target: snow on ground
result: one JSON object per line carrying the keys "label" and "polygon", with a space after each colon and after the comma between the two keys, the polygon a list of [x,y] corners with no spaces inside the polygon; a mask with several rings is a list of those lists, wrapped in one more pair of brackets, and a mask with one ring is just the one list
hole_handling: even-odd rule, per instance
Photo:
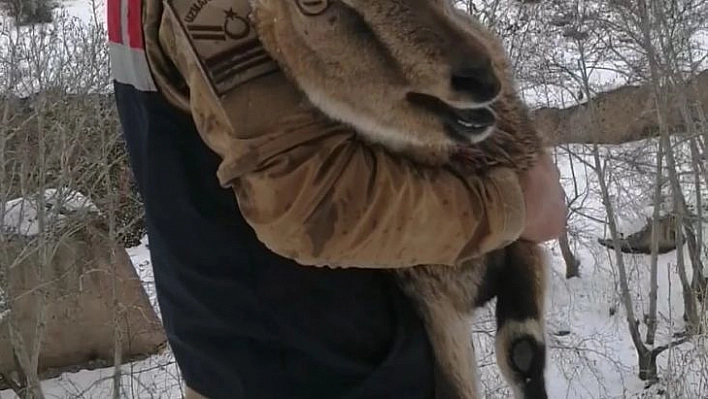
{"label": "snow on ground", "polygon": [[[567,152],[558,150],[558,159],[566,192],[572,196],[575,191],[574,174],[578,192],[586,195],[581,211],[583,215],[574,215],[570,220],[571,244],[581,263],[581,278],[569,280],[564,279],[565,265],[556,241],[548,246],[552,266],[547,306],[549,351],[549,389],[553,398],[633,398],[650,397],[643,390],[643,382],[637,378],[636,353],[628,332],[624,311],[620,301],[618,281],[613,252],[597,244],[596,237],[610,237],[604,226],[605,212],[600,200],[596,174],[586,165],[574,160],[572,170]],[[621,146],[607,146],[600,149],[605,153],[626,153],[631,154],[626,162],[616,161],[611,164],[613,173],[623,178],[609,186],[614,195],[613,204],[622,204],[618,211],[620,232],[630,233],[645,224],[644,216],[651,199],[653,185],[646,182],[636,173],[622,171],[637,158],[637,152],[647,145],[646,140]],[[678,383],[671,387],[672,398],[708,398],[707,370],[708,341],[704,338],[696,341],[701,347],[686,344],[666,352],[659,358],[660,374],[666,375],[668,367],[680,368],[685,375],[676,370]],[[658,303],[660,324],[656,344],[663,345],[670,342],[672,334],[681,332],[683,327],[683,306],[680,282],[676,272],[676,251],[659,256],[659,282]],[[624,255],[633,295],[635,314],[640,320],[648,311],[649,255]],[[484,377],[495,382],[494,389],[506,385],[497,377],[496,370],[485,372]],[[487,312],[481,319],[490,333],[494,330],[492,314]],[[492,341],[486,337],[480,340],[489,350],[491,363]],[[590,150],[581,146],[571,146],[574,153],[581,154]],[[582,157],[585,161],[593,162],[589,154]],[[683,246],[684,256],[688,260],[687,246]],[[656,154],[650,147],[645,152]],[[643,337],[646,330],[643,324],[641,331]],[[559,337],[559,332],[570,333]],[[695,356],[690,361],[684,356]]]}
{"label": "snow on ground", "polygon": [[[48,226],[65,219],[68,214],[81,211],[88,211],[99,212],[98,208],[85,196],[79,192],[65,189],[53,189],[44,189],[42,197],[38,193],[33,196],[18,198],[6,202],[3,211],[0,221],[0,232],[18,234],[28,236],[33,236],[37,234],[42,226],[38,216],[44,215],[45,219],[44,224]],[[38,211],[40,207],[44,208],[43,212]]]}
{"label": "snow on ground", "polygon": [[11,93],[19,97],[29,96],[49,87],[61,87],[68,92],[74,91],[82,93],[105,92],[111,88],[108,77],[108,51],[96,51],[107,41],[105,0],[59,0],[57,8],[54,12],[55,17],[53,23],[24,26],[15,26],[14,20],[0,11],[0,88],[4,93]]}

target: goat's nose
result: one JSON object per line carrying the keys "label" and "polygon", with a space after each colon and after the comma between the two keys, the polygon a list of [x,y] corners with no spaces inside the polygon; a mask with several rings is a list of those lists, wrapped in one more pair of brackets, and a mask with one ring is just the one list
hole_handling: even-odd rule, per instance
{"label": "goat's nose", "polygon": [[456,68],[452,71],[451,81],[451,85],[453,89],[459,92],[467,93],[471,97],[473,101],[485,103],[495,99],[501,90],[501,83],[495,74],[490,61],[489,63],[479,64],[470,63]]}

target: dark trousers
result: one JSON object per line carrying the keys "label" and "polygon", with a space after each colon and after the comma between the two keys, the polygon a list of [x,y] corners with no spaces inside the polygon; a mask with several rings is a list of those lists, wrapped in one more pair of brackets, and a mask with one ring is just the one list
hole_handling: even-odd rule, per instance
{"label": "dark trousers", "polygon": [[257,238],[240,214],[232,192],[218,185],[215,174],[220,159],[201,142],[190,116],[171,107],[158,92],[141,92],[128,85],[115,83],[115,96],[130,160],[145,207],[148,235],[160,311],[173,353],[188,386],[210,399],[365,398],[433,398],[432,353],[421,322],[408,299],[401,293],[391,275],[385,271],[304,267],[270,252]]}

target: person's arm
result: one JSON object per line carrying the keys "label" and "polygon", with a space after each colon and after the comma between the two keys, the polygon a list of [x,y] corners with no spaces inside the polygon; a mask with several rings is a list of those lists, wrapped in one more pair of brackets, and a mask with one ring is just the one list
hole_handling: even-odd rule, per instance
{"label": "person's arm", "polygon": [[[218,175],[223,186],[232,186],[242,213],[261,241],[274,252],[305,265],[341,267],[391,268],[425,264],[453,265],[472,257],[496,249],[517,239],[524,229],[525,202],[518,176],[511,169],[496,169],[485,178],[459,175],[449,169],[425,167],[412,163],[379,147],[363,144],[351,128],[324,118],[312,109],[295,107],[262,129],[241,129],[249,114],[236,106],[248,108],[259,101],[255,93],[251,99],[248,92],[262,83],[262,90],[273,89],[274,104],[279,94],[275,87],[290,84],[280,75],[267,77],[238,90],[247,92],[217,96],[206,78],[196,54],[180,27],[168,13],[162,22],[161,33],[162,49],[177,67],[189,87],[191,112],[202,139],[224,159]],[[270,112],[265,109],[252,108],[252,112]]]}
{"label": "person's arm", "polygon": [[[446,169],[427,168],[408,162],[378,148],[372,148],[353,139],[351,130],[340,125],[322,123],[308,127],[315,136],[310,144],[291,148],[284,145],[281,150],[231,181],[243,214],[265,244],[275,252],[304,264],[387,268],[425,264],[456,264],[463,260],[500,247],[517,239],[524,228],[524,199],[515,173],[507,169],[494,170],[486,179],[474,177],[463,178]],[[297,130],[290,133],[282,132],[284,142],[290,142],[286,134],[308,134]]]}

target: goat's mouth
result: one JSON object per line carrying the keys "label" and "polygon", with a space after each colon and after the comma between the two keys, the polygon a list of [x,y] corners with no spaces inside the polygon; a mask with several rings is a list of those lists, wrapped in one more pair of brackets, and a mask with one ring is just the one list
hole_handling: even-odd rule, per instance
{"label": "goat's mouth", "polygon": [[434,114],[441,120],[448,134],[457,141],[468,143],[475,143],[481,141],[486,138],[491,129],[496,124],[496,116],[490,109],[486,107],[462,109],[453,107],[437,97],[423,93],[413,92],[408,92],[405,97],[410,103]]}

